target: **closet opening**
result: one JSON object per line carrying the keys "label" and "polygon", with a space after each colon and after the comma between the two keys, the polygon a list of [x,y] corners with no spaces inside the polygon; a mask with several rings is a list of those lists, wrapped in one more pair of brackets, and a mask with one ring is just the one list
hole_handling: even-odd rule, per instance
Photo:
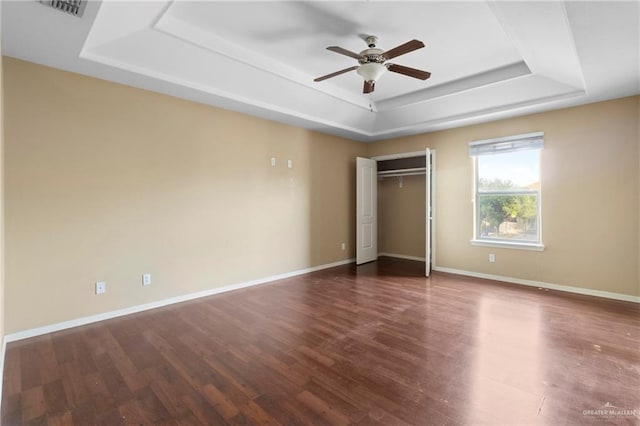
{"label": "closet opening", "polygon": [[369,159],[358,158],[357,189],[357,264],[373,261],[379,256],[388,256],[425,262],[425,276],[429,276],[434,257],[434,227],[433,206],[435,199],[434,184],[435,172],[435,151],[427,149],[424,151],[380,156]]}

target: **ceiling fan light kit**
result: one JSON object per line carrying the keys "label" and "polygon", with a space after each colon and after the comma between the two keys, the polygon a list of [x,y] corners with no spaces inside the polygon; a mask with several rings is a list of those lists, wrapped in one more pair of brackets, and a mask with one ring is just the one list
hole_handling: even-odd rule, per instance
{"label": "ceiling fan light kit", "polygon": [[366,63],[359,66],[356,72],[363,77],[365,81],[371,81],[376,82],[382,76],[387,69],[386,66],[380,63]]}
{"label": "ceiling fan light kit", "polygon": [[365,40],[369,48],[357,53],[348,50],[337,46],[330,46],[326,49],[356,59],[360,65],[348,68],[314,79],[317,82],[354,70],[364,79],[364,86],[363,93],[370,93],[374,91],[375,83],[387,70],[419,79],[426,80],[431,76],[429,72],[390,63],[384,63],[388,60],[424,47],[424,43],[418,40],[412,40],[388,51],[376,48],[376,44],[378,40],[376,36],[368,36]]}

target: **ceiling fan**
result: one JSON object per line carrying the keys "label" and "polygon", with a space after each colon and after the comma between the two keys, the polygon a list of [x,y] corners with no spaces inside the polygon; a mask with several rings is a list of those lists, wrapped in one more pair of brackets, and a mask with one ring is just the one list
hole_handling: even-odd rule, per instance
{"label": "ceiling fan", "polygon": [[376,44],[379,39],[375,36],[366,36],[365,41],[369,47],[359,53],[353,52],[338,46],[330,46],[326,49],[356,59],[357,59],[360,65],[348,68],[314,79],[315,83],[355,70],[364,78],[364,84],[363,93],[370,93],[374,91],[375,83],[383,74],[387,70],[419,79],[424,80],[428,79],[432,73],[425,71],[386,62],[388,60],[424,47],[424,43],[415,39],[387,51],[376,48]]}

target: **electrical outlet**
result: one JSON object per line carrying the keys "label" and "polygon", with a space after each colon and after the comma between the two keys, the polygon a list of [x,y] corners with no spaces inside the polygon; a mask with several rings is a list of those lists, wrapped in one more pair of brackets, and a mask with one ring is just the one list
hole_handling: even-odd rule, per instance
{"label": "electrical outlet", "polygon": [[346,245],[343,241],[343,243],[341,243],[341,248],[343,251],[346,250]]}
{"label": "electrical outlet", "polygon": [[103,281],[99,282],[98,281],[95,285],[95,291],[96,295],[104,294],[106,291],[106,283]]}
{"label": "electrical outlet", "polygon": [[142,275],[142,285],[145,286],[150,285],[151,283],[151,274],[147,273]]}
{"label": "electrical outlet", "polygon": [[274,157],[272,157],[270,161],[272,167],[275,167],[276,165],[276,158]]}
{"label": "electrical outlet", "polygon": [[489,262],[494,263],[496,260],[495,254],[489,254]]}
{"label": "electrical outlet", "polygon": [[287,164],[288,168],[292,168],[292,160],[287,160]]}

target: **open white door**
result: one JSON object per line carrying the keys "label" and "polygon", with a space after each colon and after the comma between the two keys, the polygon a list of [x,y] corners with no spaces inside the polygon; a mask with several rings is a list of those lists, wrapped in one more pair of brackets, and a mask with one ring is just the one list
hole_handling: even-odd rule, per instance
{"label": "open white door", "polygon": [[425,229],[426,233],[425,238],[425,276],[429,277],[431,269],[431,255],[432,217],[431,188],[431,153],[429,147],[426,150],[425,172],[426,186],[426,206],[425,210],[426,224]]}
{"label": "open white door", "polygon": [[377,245],[377,161],[359,157],[357,159],[357,220],[356,264],[360,264],[376,260],[378,256]]}

